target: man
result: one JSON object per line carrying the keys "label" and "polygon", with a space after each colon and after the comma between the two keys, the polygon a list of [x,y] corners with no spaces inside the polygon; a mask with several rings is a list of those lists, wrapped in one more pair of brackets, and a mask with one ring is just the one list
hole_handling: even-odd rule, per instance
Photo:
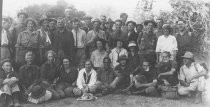
{"label": "man", "polygon": [[74,54],[75,56],[74,49],[74,42],[75,44],[74,38],[72,32],[69,31],[65,28],[64,23],[63,17],[62,19],[61,17],[57,19],[57,28],[56,35],[58,35],[59,39],[56,41],[59,41],[60,45],[58,49],[58,57],[60,57],[59,60],[60,60],[65,56],[67,56],[71,58],[72,59],[74,59]]}
{"label": "man", "polygon": [[106,29],[105,32],[106,36],[106,40],[110,40],[108,39],[110,38],[113,31],[112,26],[113,28],[114,22],[109,18],[107,22],[105,24]]}
{"label": "man", "polygon": [[101,23],[99,19],[95,19],[93,22],[93,30],[89,31],[87,35],[87,47],[89,51],[88,53],[88,55],[89,53],[88,58],[91,54],[96,48],[95,44],[96,40],[100,38],[105,40],[106,38],[105,32],[101,30],[100,29],[100,25]]}
{"label": "man", "polygon": [[163,35],[163,31],[162,27],[164,23],[163,19],[159,18],[160,19],[156,19],[157,27],[157,28],[154,32],[156,35],[157,39],[160,38],[158,37]]}
{"label": "man", "polygon": [[64,13],[65,15],[65,19],[64,17],[65,22],[65,26],[68,31],[71,31],[72,29],[72,25],[71,21],[73,18],[72,13],[72,9],[70,8],[66,8],[68,9],[65,9]]}
{"label": "man", "polygon": [[196,98],[195,103],[199,103],[202,102],[202,93],[205,89],[205,77],[204,77],[207,73],[207,71],[199,64],[195,62],[194,61],[194,57],[192,53],[190,52],[186,52],[183,57],[183,64],[180,69],[179,79],[180,83],[180,86],[178,86],[178,91],[179,95],[189,95],[193,93],[191,92],[196,92]]}
{"label": "man", "polygon": [[124,91],[128,91],[129,93],[129,91],[133,94],[138,94],[150,96],[158,96],[158,93],[156,88],[157,82],[157,72],[152,69],[151,66],[148,61],[144,60],[141,66],[140,66],[133,71],[130,76],[131,82],[129,87],[124,90]]}
{"label": "man", "polygon": [[15,45],[17,41],[18,35],[22,32],[26,30],[26,24],[25,24],[27,17],[28,19],[28,14],[24,12],[19,12],[17,15],[18,19],[18,23],[13,27],[11,27],[12,41],[12,45],[13,55],[12,55],[14,58],[15,54]]}
{"label": "man", "polygon": [[129,21],[127,22],[128,30],[128,39],[129,41],[133,41],[137,42],[138,36],[138,34],[136,33],[134,28],[136,27],[136,23],[133,21]]}
{"label": "man", "polygon": [[155,51],[156,45],[156,40],[157,42],[156,36],[153,32],[153,28],[156,27],[156,23],[152,20],[146,20],[144,23],[144,24],[146,27],[146,31],[143,33],[140,44],[138,44],[139,46],[139,50],[140,56],[144,57],[142,58],[148,60],[153,68],[156,61],[156,55]]}
{"label": "man", "polygon": [[98,86],[99,91],[104,95],[105,94],[111,93],[112,89],[117,88],[112,85],[117,84],[115,83],[116,81],[116,73],[115,73],[113,68],[111,68],[111,61],[109,57],[105,57],[103,60],[103,67],[99,68],[97,76],[97,83],[96,83]]}
{"label": "man", "polygon": [[128,38],[127,33],[126,33],[121,30],[122,26],[122,21],[120,20],[116,20],[115,22],[115,26],[116,28],[114,32],[112,32],[110,37],[108,41],[109,41],[109,48],[112,49],[116,46],[117,41],[119,40],[123,42],[123,48],[126,48],[127,50]]}
{"label": "man", "polygon": [[100,28],[101,30],[105,31],[106,29],[106,28],[105,24],[107,20],[105,15],[101,15],[100,18],[101,23]]}
{"label": "man", "polygon": [[90,16],[84,16],[84,18],[83,19],[85,23],[84,24],[81,28],[82,29],[87,33],[91,30],[92,30],[92,26],[93,28],[91,21],[92,17]]}
{"label": "man", "polygon": [[9,107],[12,106],[16,107],[20,107],[19,98],[20,90],[18,84],[19,79],[17,77],[16,72],[13,71],[12,62],[10,59],[4,59],[2,62],[2,67],[0,73],[0,95],[6,94],[6,98],[9,100],[7,100],[8,102],[6,103],[9,103]]}
{"label": "man", "polygon": [[136,31],[137,35],[138,33],[137,44],[140,44],[143,33],[143,28],[145,27],[141,24],[138,24],[136,25],[136,29],[137,33]]}
{"label": "man", "polygon": [[120,19],[122,22],[122,26],[121,30],[124,32],[128,32],[128,26],[127,28],[126,23],[128,16],[126,13],[121,13],[120,15]]}
{"label": "man", "polygon": [[74,44],[75,50],[74,50],[76,54],[75,55],[75,63],[77,67],[80,63],[85,63],[86,57],[85,53],[86,41],[86,32],[78,27],[80,27],[80,20],[77,18],[76,17],[73,21],[73,29],[72,31],[75,43],[74,41]]}
{"label": "man", "polygon": [[177,40],[178,50],[177,54],[177,58],[178,68],[180,68],[182,61],[182,57],[180,56],[183,56],[186,51],[188,51],[193,52],[194,50],[194,46],[196,46],[195,37],[195,35],[191,32],[187,30],[187,26],[186,21],[182,20],[181,20],[177,21],[177,22],[179,30],[178,32],[175,36]]}

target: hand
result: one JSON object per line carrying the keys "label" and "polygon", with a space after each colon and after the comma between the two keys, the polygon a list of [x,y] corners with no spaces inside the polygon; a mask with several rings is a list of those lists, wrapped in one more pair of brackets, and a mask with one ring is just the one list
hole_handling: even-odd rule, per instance
{"label": "hand", "polygon": [[3,84],[8,84],[10,80],[11,79],[7,78],[3,81]]}

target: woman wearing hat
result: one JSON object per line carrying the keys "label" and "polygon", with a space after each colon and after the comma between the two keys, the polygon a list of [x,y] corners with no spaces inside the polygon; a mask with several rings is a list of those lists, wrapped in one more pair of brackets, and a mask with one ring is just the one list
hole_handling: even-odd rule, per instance
{"label": "woman wearing hat", "polygon": [[172,33],[172,29],[170,25],[169,24],[165,24],[164,23],[163,28],[164,35],[161,35],[158,39],[156,47],[157,58],[157,62],[160,62],[162,60],[161,55],[161,53],[165,51],[170,52],[171,56],[171,60],[176,60],[173,58],[176,58],[176,51],[178,50],[177,47],[177,42],[175,37],[171,35]]}
{"label": "woman wearing hat", "polygon": [[37,64],[40,64],[39,59],[40,57],[39,53],[40,41],[40,37],[35,30],[36,26],[36,21],[32,19],[28,19],[26,22],[27,28],[25,31],[21,32],[18,36],[17,42],[15,46],[16,48],[16,60],[15,60],[18,65],[18,67],[19,67],[25,63],[25,58],[24,58],[27,51],[32,50],[34,52],[35,56],[35,61],[33,61]]}
{"label": "woman wearing hat", "polygon": [[49,36],[49,23],[50,19],[44,18],[45,19],[41,19],[39,23],[41,26],[41,28],[37,30],[38,35],[40,39],[39,45],[40,45],[39,51],[40,57],[40,63],[42,64],[44,61],[44,57],[46,52],[52,48],[51,43],[52,45],[52,42]]}
{"label": "woman wearing hat", "polygon": [[20,91],[18,84],[19,79],[18,79],[16,74],[13,69],[12,65],[12,61],[9,59],[4,59],[1,64],[0,77],[0,95],[2,94],[6,94],[6,96],[8,99],[9,107],[12,106],[16,107],[20,107],[19,101],[19,97]]}
{"label": "woman wearing hat", "polygon": [[193,93],[191,92],[196,92],[196,98],[195,103],[201,103],[202,101],[202,94],[205,90],[205,81],[206,81],[204,76],[208,75],[207,74],[207,71],[198,63],[194,62],[194,55],[190,52],[187,51],[184,55],[183,57],[182,55],[183,60],[183,64],[180,69],[179,79],[180,83],[180,85],[178,87],[178,91],[179,95],[189,95]]}

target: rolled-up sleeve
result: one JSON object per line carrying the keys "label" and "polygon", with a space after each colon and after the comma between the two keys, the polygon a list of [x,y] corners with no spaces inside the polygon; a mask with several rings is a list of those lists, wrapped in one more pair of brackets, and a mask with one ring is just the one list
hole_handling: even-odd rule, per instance
{"label": "rolled-up sleeve", "polygon": [[92,71],[91,78],[89,83],[88,86],[92,86],[95,85],[95,84],[97,80],[97,75],[96,71]]}

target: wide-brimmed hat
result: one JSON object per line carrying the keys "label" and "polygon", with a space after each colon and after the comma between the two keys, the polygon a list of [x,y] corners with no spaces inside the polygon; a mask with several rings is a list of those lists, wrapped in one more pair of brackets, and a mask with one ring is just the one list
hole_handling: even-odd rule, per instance
{"label": "wide-brimmed hat", "polygon": [[181,57],[185,58],[194,59],[194,57],[193,53],[192,53],[188,51],[186,52],[185,52],[184,56]]}
{"label": "wide-brimmed hat", "polygon": [[2,65],[6,62],[8,62],[12,63],[12,60],[8,58],[5,59],[4,58],[1,62],[1,66]]}
{"label": "wide-brimmed hat", "polygon": [[114,24],[114,21],[110,18],[109,18],[106,23],[106,24],[111,23],[109,24]]}
{"label": "wide-brimmed hat", "polygon": [[22,11],[18,13],[17,16],[18,17],[21,15],[25,15],[26,17],[27,18],[28,18],[28,14],[25,12]]}
{"label": "wide-brimmed hat", "polygon": [[117,62],[121,63],[119,62],[123,60],[128,61],[128,59],[126,55],[123,55],[119,56],[118,60],[117,61]]}
{"label": "wide-brimmed hat", "polygon": [[43,25],[41,24],[45,21],[50,21],[50,19],[48,18],[43,18],[39,21],[39,25]]}
{"label": "wide-brimmed hat", "polygon": [[81,97],[76,100],[83,101],[87,101],[96,100],[98,98],[92,95],[94,94],[88,93],[84,93]]}
{"label": "wide-brimmed hat", "polygon": [[146,20],[144,23],[145,27],[146,25],[147,27],[148,23],[152,23],[154,28],[158,27],[157,26],[157,23],[153,20]]}
{"label": "wide-brimmed hat", "polygon": [[130,41],[128,45],[128,47],[132,47],[132,46],[136,47],[137,46],[135,42],[136,41]]}
{"label": "wide-brimmed hat", "polygon": [[32,21],[34,24],[34,26],[37,26],[37,24],[36,20],[32,19],[34,18],[29,18],[25,21],[26,25],[29,21]]}
{"label": "wide-brimmed hat", "polygon": [[46,91],[46,89],[45,89],[39,85],[34,85],[36,86],[33,86],[31,93],[31,97],[35,99],[37,99],[45,95]]}

